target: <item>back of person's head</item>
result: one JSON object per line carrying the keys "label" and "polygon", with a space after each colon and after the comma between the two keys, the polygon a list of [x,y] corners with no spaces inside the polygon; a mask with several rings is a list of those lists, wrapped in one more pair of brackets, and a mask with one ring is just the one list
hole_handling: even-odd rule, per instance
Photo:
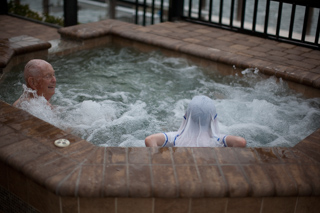
{"label": "back of person's head", "polygon": [[32,77],[36,78],[40,76],[41,76],[42,72],[43,65],[48,63],[46,61],[39,59],[32,59],[34,60],[30,60],[25,66],[24,71],[24,77],[27,84],[28,84],[27,78]]}
{"label": "back of person's head", "polygon": [[187,116],[191,118],[193,122],[200,124],[202,126],[208,125],[215,117],[216,115],[216,110],[215,106],[214,101],[206,96],[195,96],[191,101],[188,106],[187,111]]}

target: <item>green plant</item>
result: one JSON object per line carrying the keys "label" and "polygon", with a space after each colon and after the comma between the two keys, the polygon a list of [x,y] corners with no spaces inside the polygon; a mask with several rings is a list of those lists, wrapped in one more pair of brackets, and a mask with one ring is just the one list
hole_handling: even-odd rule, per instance
{"label": "green plant", "polygon": [[30,9],[28,4],[16,4],[11,0],[10,0],[8,4],[8,9],[9,13],[11,13],[29,18],[49,23],[56,24],[62,26],[64,25],[64,21],[63,18],[59,18],[51,15],[43,14],[42,15],[38,13],[33,11]]}
{"label": "green plant", "polygon": [[45,17],[44,21],[48,23],[57,24],[61,26],[64,26],[64,19],[62,18],[55,17],[51,15],[44,15]]}

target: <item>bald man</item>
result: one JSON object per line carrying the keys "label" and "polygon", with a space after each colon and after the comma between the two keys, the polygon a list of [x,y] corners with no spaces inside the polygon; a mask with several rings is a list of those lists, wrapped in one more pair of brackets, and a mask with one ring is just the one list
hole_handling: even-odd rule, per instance
{"label": "bald man", "polygon": [[[29,61],[26,65],[24,69],[24,77],[27,87],[33,90],[35,90],[38,96],[43,96],[47,101],[48,105],[52,106],[49,102],[51,98],[55,93],[56,81],[54,68],[49,63],[44,60],[38,59],[34,59]],[[27,99],[34,98],[32,93],[29,93],[25,95],[27,96],[21,96],[18,100],[14,102],[13,106],[18,106],[21,102],[22,97],[27,97]]]}

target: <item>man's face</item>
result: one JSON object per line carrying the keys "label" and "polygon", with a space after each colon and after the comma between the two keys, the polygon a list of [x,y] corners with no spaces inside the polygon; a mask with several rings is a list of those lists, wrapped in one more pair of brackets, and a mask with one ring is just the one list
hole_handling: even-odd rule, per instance
{"label": "man's face", "polygon": [[52,96],[55,92],[56,80],[55,75],[55,71],[54,71],[52,66],[48,63],[46,63],[42,65],[42,72],[40,76],[38,77],[37,78],[37,82],[36,87],[37,93],[39,96],[43,96],[49,101]]}

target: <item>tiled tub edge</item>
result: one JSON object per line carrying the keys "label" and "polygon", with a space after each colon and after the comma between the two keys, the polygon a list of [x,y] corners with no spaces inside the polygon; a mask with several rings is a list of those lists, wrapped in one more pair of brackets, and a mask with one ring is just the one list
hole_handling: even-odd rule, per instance
{"label": "tiled tub edge", "polygon": [[[159,200],[167,199],[174,200],[179,203],[190,202],[189,199],[203,202],[215,198],[240,198],[231,200],[236,201],[251,198],[258,203],[273,197],[292,199],[296,202],[298,198],[307,196],[312,200],[319,199],[320,189],[320,183],[319,158],[311,157],[295,148],[247,148],[243,149],[221,148],[122,148],[112,147],[97,147],[88,142],[67,133],[53,126],[3,102],[0,102],[1,138],[0,147],[1,169],[2,173],[1,186],[37,208],[46,208],[40,206],[50,197],[57,200],[57,204],[63,206],[60,201],[77,204],[78,200],[97,198],[95,202],[111,200],[117,197],[119,202],[126,198],[134,198],[138,200],[149,198],[155,198]],[[66,148],[58,148],[54,146],[53,141],[60,138],[65,138],[71,140],[71,145]],[[306,139],[311,142],[320,137],[320,129]],[[39,196],[44,193],[46,197],[41,201],[34,201],[32,196]],[[218,202],[224,199],[213,199]],[[144,203],[143,208],[149,206]],[[111,207],[115,205],[112,200]]]}
{"label": "tiled tub edge", "polygon": [[[0,101],[0,165],[2,173],[0,181],[1,187],[17,196],[41,212],[59,212],[61,208],[83,208],[102,206],[106,208],[127,208],[131,205],[138,204],[137,208],[146,212],[154,212],[151,208],[175,208],[171,205],[187,205],[180,208],[203,208],[196,203],[202,203],[209,207],[216,202],[229,208],[240,207],[247,209],[248,205],[258,209],[271,207],[265,206],[266,202],[284,203],[289,202],[294,206],[301,205],[316,208],[320,199],[320,183],[319,156],[313,156],[300,150],[300,148],[215,148],[142,148],[98,147],[86,141],[65,132],[21,110]],[[307,143],[315,145],[309,149],[314,149],[320,135],[320,129],[299,143]],[[71,146],[64,148],[55,147],[54,141],[61,138],[65,138],[71,141]],[[48,206],[59,211],[48,211]],[[121,201],[126,204],[120,206]]]}
{"label": "tiled tub edge", "polygon": [[[0,166],[2,173],[0,180],[1,190],[12,194],[41,212],[100,212],[104,210],[112,212],[208,212],[214,208],[218,212],[263,212],[281,208],[293,212],[315,211],[319,209],[320,199],[320,128],[293,148],[244,148],[142,148],[99,147],[55,127],[31,115],[0,100]],[[75,47],[56,54],[63,54],[116,41],[109,34],[125,39],[129,42],[140,42],[180,51],[186,54],[192,49],[203,57],[214,60],[221,61],[216,54],[203,54],[204,49],[199,49],[173,39],[150,38],[143,33],[144,28],[138,26],[112,20],[96,24],[98,28],[102,25],[112,24],[111,28],[90,34],[95,29],[77,26],[81,31],[81,39],[75,39]],[[68,138],[72,144],[66,148],[56,148],[53,143],[58,138]],[[143,32],[134,34],[131,28]],[[72,28],[68,28],[76,33],[80,32]]]}

